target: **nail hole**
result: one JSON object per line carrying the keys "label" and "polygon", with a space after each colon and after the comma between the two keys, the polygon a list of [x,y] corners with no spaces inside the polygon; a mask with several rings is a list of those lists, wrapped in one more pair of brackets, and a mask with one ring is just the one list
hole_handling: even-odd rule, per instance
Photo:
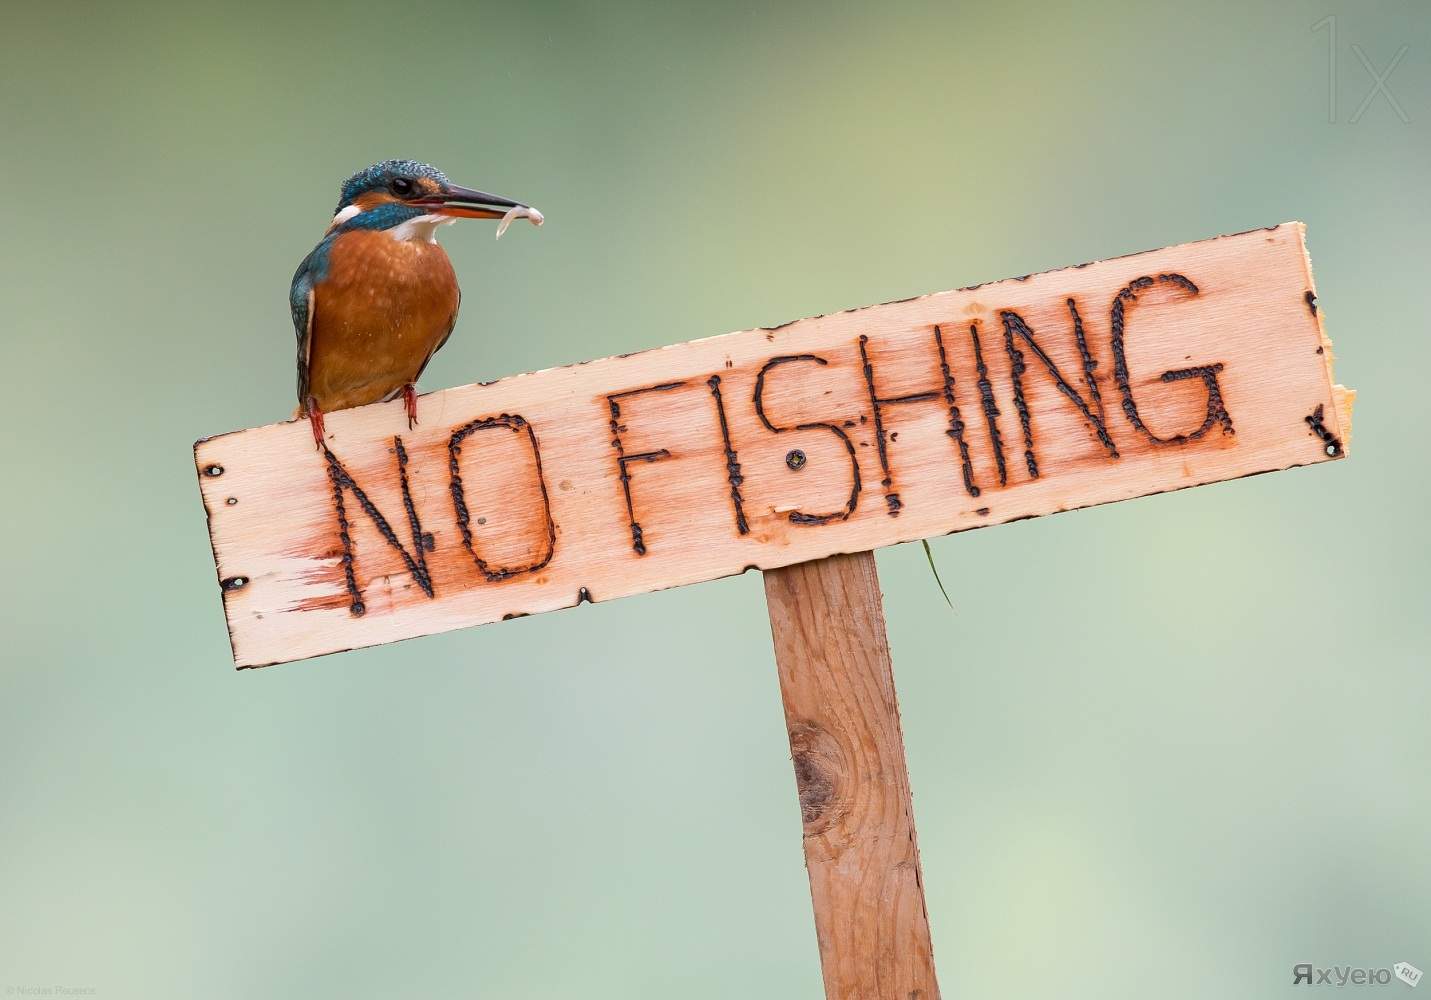
{"label": "nail hole", "polygon": [[785,458],[785,462],[788,468],[794,471],[802,469],[806,464],[807,458],[804,452],[798,449],[795,449],[788,452]]}
{"label": "nail hole", "polygon": [[216,477],[220,476],[224,473],[224,469],[221,465],[215,464],[211,464],[205,468],[205,474],[211,477]]}
{"label": "nail hole", "polygon": [[232,591],[237,590],[245,586],[250,580],[244,576],[236,576],[224,579],[221,583],[222,588],[226,591]]}
{"label": "nail hole", "polygon": [[230,497],[226,499],[226,504],[230,506],[237,505],[238,501],[236,497]]}

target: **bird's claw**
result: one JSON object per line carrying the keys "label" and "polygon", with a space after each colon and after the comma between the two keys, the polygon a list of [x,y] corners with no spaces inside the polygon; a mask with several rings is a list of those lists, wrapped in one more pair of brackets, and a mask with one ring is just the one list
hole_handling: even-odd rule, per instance
{"label": "bird's claw", "polygon": [[403,387],[402,393],[409,429],[413,429],[418,422],[417,417],[417,398],[414,384],[409,383]]}
{"label": "bird's claw", "polygon": [[319,408],[314,398],[310,396],[306,403],[306,409],[315,441],[315,449],[321,451],[324,446],[325,427],[323,413]]}

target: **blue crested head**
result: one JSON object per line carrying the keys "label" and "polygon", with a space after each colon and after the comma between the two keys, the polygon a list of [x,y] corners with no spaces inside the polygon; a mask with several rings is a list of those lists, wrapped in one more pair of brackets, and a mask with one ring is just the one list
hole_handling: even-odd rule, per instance
{"label": "blue crested head", "polygon": [[452,185],[445,174],[431,165],[411,159],[390,159],[372,165],[353,174],[343,184],[335,214],[352,205],[363,195],[373,196],[368,200],[406,199],[419,195],[435,195],[447,191]]}

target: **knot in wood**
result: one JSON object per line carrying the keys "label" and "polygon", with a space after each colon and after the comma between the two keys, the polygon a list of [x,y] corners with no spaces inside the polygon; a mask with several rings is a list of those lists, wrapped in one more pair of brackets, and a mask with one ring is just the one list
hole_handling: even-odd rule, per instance
{"label": "knot in wood", "polygon": [[844,755],[837,741],[829,732],[813,723],[797,722],[789,726],[789,737],[803,822],[806,836],[821,833],[835,822],[844,810],[842,778],[846,770]]}

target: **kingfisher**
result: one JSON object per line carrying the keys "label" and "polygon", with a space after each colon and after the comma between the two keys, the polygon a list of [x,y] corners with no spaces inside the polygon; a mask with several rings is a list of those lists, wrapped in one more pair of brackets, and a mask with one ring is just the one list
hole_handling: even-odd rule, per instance
{"label": "kingfisher", "polygon": [[290,305],[297,341],[297,414],[309,418],[317,448],[323,448],[325,412],[403,397],[410,428],[418,420],[415,383],[434,354],[446,343],[454,327],[460,303],[460,289],[450,260],[436,239],[437,228],[464,218],[500,219],[498,238],[514,218],[525,218],[538,226],[544,221],[540,212],[526,204],[453,184],[445,174],[430,165],[413,160],[386,160],[353,174],[343,184],[335,214],[322,239],[298,266],[290,290]]}

